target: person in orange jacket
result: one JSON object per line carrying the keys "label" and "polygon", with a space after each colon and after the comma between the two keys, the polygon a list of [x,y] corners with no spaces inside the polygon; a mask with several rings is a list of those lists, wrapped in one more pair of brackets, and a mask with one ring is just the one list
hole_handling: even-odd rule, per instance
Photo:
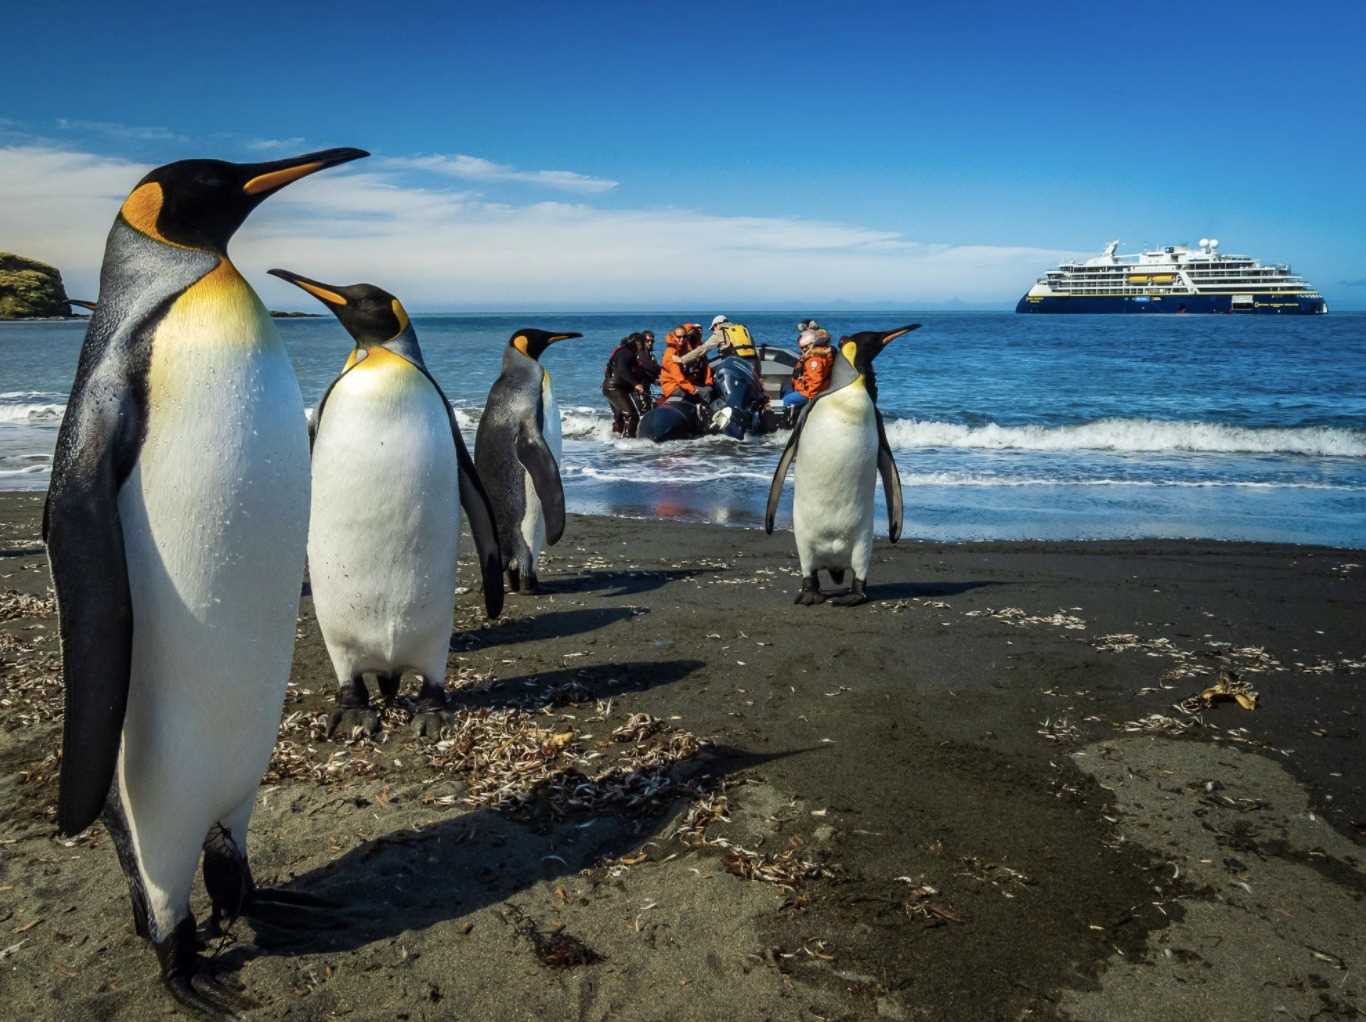
{"label": "person in orange jacket", "polygon": [[804,330],[799,340],[800,355],[793,376],[794,389],[783,398],[784,411],[789,422],[794,421],[801,408],[828,386],[833,368],[834,355],[829,333],[821,328]]}
{"label": "person in orange jacket", "polygon": [[700,330],[689,329],[693,324],[684,324],[674,328],[667,337],[667,346],[662,360],[659,381],[662,393],[661,401],[669,399],[675,392],[682,391],[689,399],[705,401],[709,395],[705,392],[699,392],[702,387],[710,388],[713,382],[710,367],[703,361],[699,368],[682,365],[678,360],[696,346],[695,338],[700,341]]}

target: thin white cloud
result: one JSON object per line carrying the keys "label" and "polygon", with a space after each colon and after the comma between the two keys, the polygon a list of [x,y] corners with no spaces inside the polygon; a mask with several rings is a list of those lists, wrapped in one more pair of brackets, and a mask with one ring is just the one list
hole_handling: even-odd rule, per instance
{"label": "thin white cloud", "polygon": [[[1031,248],[920,242],[880,228],[798,218],[723,216],[687,209],[608,210],[583,202],[492,203],[471,192],[412,186],[391,162],[367,161],[301,181],[262,205],[233,242],[234,259],[272,305],[298,306],[295,290],[264,275],[264,269],[277,264],[326,280],[376,282],[400,295],[410,307],[432,309],[500,305],[682,305],[702,301],[747,305],[796,301],[812,305],[834,301],[918,303],[951,299],[996,304],[1014,300],[1043,269],[1077,253]],[[120,201],[148,168],[138,163],[46,146],[0,147],[0,222],[6,225],[6,247],[61,267],[71,294],[91,294],[96,286],[105,237]]]}
{"label": "thin white cloud", "polygon": [[390,159],[385,163],[392,168],[426,171],[475,182],[496,183],[509,182],[529,184],[559,190],[585,194],[597,194],[615,189],[620,183],[614,180],[589,176],[566,170],[523,170],[470,155],[458,154],[451,156],[434,154]]}
{"label": "thin white cloud", "polygon": [[243,145],[247,150],[267,152],[283,150],[291,151],[301,149],[305,141],[305,137],[299,136],[283,138],[258,138],[249,140]]}
{"label": "thin white cloud", "polygon": [[80,119],[58,118],[56,122],[58,128],[65,131],[74,131],[89,134],[97,134],[127,140],[184,143],[190,141],[188,137],[163,126],[132,125],[116,122]]}

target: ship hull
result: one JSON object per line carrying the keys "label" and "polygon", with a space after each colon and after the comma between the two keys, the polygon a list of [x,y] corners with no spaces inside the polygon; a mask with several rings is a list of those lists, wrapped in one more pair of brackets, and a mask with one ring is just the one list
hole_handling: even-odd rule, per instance
{"label": "ship hull", "polygon": [[1106,314],[1115,313],[1138,314],[1188,314],[1211,313],[1265,314],[1318,314],[1328,312],[1323,297],[1253,294],[1251,303],[1234,304],[1232,295],[1097,296],[1032,296],[1027,294],[1018,301],[1016,313],[1075,314]]}

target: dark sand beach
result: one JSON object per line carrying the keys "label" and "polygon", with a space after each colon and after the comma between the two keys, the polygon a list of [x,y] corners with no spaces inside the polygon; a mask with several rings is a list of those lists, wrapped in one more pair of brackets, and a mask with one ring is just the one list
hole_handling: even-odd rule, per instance
{"label": "dark sand beach", "polygon": [[[798,567],[790,534],[575,516],[544,568],[545,596],[510,599],[500,622],[483,623],[477,592],[460,595],[447,680],[452,712],[438,736],[420,736],[403,708],[388,711],[379,737],[322,738],[335,682],[307,598],[278,752],[262,787],[249,846],[257,879],[339,900],[344,927],[282,939],[239,922],[210,949],[261,1004],[257,1018],[644,1020],[1357,1018],[1366,1012],[1366,800],[1361,737],[1366,655],[1366,553],[1320,548],[1201,542],[878,544],[866,607],[792,607]],[[151,952],[133,933],[124,883],[104,829],[59,841],[53,822],[62,707],[55,620],[38,533],[41,495],[0,494],[0,1009],[7,1018],[136,1019],[171,1016]],[[1179,709],[1224,670],[1258,694],[1255,711],[1229,700]],[[193,909],[208,914],[201,884]]]}

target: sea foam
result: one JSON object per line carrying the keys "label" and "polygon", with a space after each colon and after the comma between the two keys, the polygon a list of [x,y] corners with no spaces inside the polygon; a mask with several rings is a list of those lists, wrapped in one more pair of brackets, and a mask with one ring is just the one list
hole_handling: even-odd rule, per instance
{"label": "sea foam", "polygon": [[896,449],[947,448],[1048,451],[1095,450],[1125,452],[1255,453],[1366,458],[1366,431],[1334,427],[1250,428],[1198,421],[1169,421],[1145,419],[1110,418],[1075,425],[1057,426],[1027,425],[1006,427],[995,423],[973,426],[934,420],[902,419],[885,422],[889,444]]}

